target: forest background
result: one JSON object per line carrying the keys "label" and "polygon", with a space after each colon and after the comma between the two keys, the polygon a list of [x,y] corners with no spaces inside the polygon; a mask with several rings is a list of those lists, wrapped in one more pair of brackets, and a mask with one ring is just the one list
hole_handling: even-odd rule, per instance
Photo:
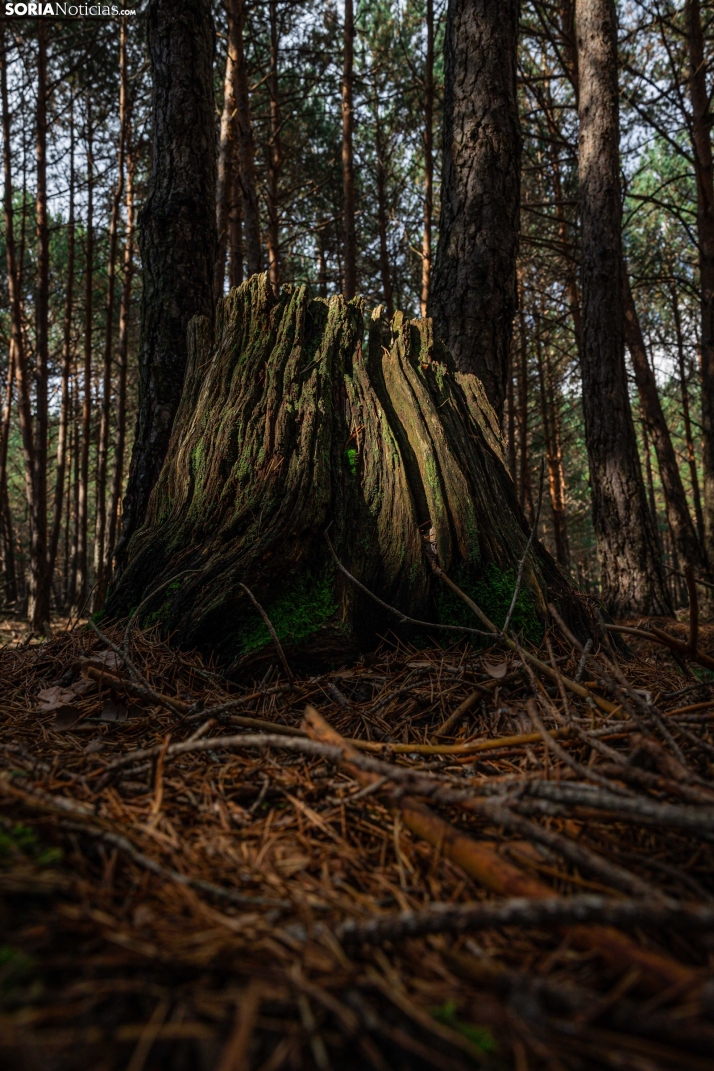
{"label": "forest background", "polygon": [[[101,609],[110,578],[137,409],[141,266],[135,234],[151,169],[151,85],[144,17],[134,17],[99,19],[3,18],[1,48],[5,202],[0,255],[9,268],[0,291],[0,603],[17,616],[27,611],[30,544],[44,525],[53,614]],[[317,295],[361,293],[368,306],[425,314],[439,218],[445,5],[438,0],[364,0],[335,4],[328,0],[228,0],[212,4],[217,36],[214,72],[220,251],[216,271],[217,294],[266,269],[273,285],[308,282]],[[654,379],[697,538],[703,547],[701,374],[701,129],[707,130],[711,176],[709,100],[714,19],[709,4],[624,0],[618,4],[623,243],[633,303],[628,320],[628,379],[643,478],[674,607],[686,602],[682,559],[659,466],[646,395]],[[577,73],[574,69],[573,4],[568,0],[524,0],[521,6],[518,78],[522,155],[518,299],[503,421],[505,453],[526,516],[533,521],[541,458],[545,459],[546,495],[537,533],[583,591],[599,592],[600,575],[592,521],[579,359],[581,231],[579,215]],[[344,224],[350,201],[354,206],[354,239]],[[704,87],[704,111],[691,94],[696,81]]]}

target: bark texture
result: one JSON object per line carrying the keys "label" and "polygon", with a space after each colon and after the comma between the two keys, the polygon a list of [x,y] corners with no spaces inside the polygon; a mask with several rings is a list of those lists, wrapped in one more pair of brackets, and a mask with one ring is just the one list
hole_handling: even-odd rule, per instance
{"label": "bark texture", "polygon": [[439,236],[429,298],[429,312],[461,371],[478,375],[500,420],[503,415],[512,324],[516,308],[516,261],[519,221],[521,143],[516,92],[516,57],[520,0],[449,0],[446,26],[443,143],[443,171]]}
{"label": "bark texture", "polygon": [[244,232],[245,236],[245,251],[247,272],[249,276],[262,271],[262,259],[260,233],[259,206],[255,168],[255,147],[250,108],[250,96],[247,66],[244,48],[243,32],[245,17],[245,0],[234,0],[233,10],[236,57],[234,70],[235,78],[234,92],[236,103],[236,131]]}
{"label": "bark texture", "polygon": [[87,205],[85,252],[85,288],[82,413],[81,420],[82,430],[80,468],[78,490],[77,537],[74,590],[77,611],[84,611],[87,594],[87,548],[88,526],[89,464],[92,403],[92,370],[94,259],[94,226],[93,213],[94,179],[92,104],[91,94],[86,92],[86,132]]}
{"label": "bark texture", "polygon": [[280,38],[278,20],[277,0],[269,0],[270,50],[270,63],[268,79],[270,102],[270,134],[268,148],[267,203],[268,211],[268,270],[274,293],[278,295],[280,288],[281,265],[280,260],[280,221],[279,182],[282,165],[280,92],[279,71],[279,50]]}
{"label": "bark texture", "polygon": [[137,426],[123,513],[123,532],[117,550],[117,564],[121,568],[128,540],[145,519],[150,493],[161,471],[182,389],[187,356],[186,329],[194,314],[212,317],[214,272],[217,249],[215,202],[216,174],[215,129],[212,72],[215,38],[209,0],[186,0],[178,6],[171,0],[151,0],[147,15],[148,42],[153,78],[153,159],[147,198],[139,220],[143,276],[139,362],[140,375]]}
{"label": "bark texture", "polygon": [[216,201],[217,255],[214,277],[214,291],[216,300],[223,296],[224,289],[226,257],[229,241],[230,217],[232,206],[234,170],[236,160],[235,143],[235,125],[236,103],[235,89],[238,46],[233,1],[227,0],[225,7],[227,20],[227,38],[223,104],[220,127],[217,167]]}
{"label": "bark texture", "polygon": [[697,224],[701,326],[701,364],[702,400],[704,523],[706,538],[705,554],[710,562],[714,562],[714,163],[711,138],[711,107],[707,81],[707,65],[699,0],[686,0],[684,9],[686,34],[690,68],[689,81],[691,108],[691,132],[697,191]]}
{"label": "bark texture", "polygon": [[353,145],[354,110],[353,99],[353,60],[355,31],[354,23],[353,0],[345,0],[344,11],[342,98],[341,104],[342,114],[342,149],[344,274],[343,287],[345,297],[349,300],[355,296],[357,285],[355,209],[356,202]]}
{"label": "bark texture", "polygon": [[47,62],[48,28],[45,20],[38,20],[38,27],[36,125],[36,223],[37,269],[35,302],[36,354],[34,374],[35,386],[35,422],[33,494],[33,508],[30,520],[30,578],[28,608],[28,617],[32,630],[43,631],[50,619],[50,577],[48,569],[47,496],[49,357],[49,301],[50,279],[49,231],[47,201],[47,105],[48,101]]}
{"label": "bark texture", "polygon": [[433,0],[426,0],[426,50],[424,78],[424,192],[422,254],[422,271],[420,305],[422,319],[427,316],[431,278],[432,262],[433,171],[433,117],[434,95],[434,19]]}
{"label": "bark texture", "polygon": [[582,225],[582,320],[581,363],[585,425],[593,508],[593,521],[597,540],[603,599],[611,614],[646,613],[663,614],[671,611],[654,530],[647,504],[628,392],[624,353],[624,321],[623,308],[616,14],[614,0],[576,0],[576,14],[579,84],[579,172]]}
{"label": "bark texture", "polygon": [[75,257],[75,171],[74,103],[72,99],[70,117],[70,159],[69,212],[67,228],[67,269],[65,289],[66,295],[63,329],[60,418],[58,428],[56,473],[51,532],[48,553],[48,576],[53,577],[61,527],[64,489],[67,460],[68,431],[70,416],[70,380],[72,361],[72,328],[74,293]]}
{"label": "bark texture", "polygon": [[669,528],[680,559],[691,566],[699,575],[707,570],[690,512],[673,445],[660,400],[654,373],[649,363],[647,352],[628,276],[625,268],[623,272],[625,328],[627,343],[631,356],[641,405],[649,436],[655,448],[664,494]]}
{"label": "bark texture", "polygon": [[[499,624],[503,623],[529,532],[504,463],[496,418],[476,377],[458,372],[445,348],[434,339],[430,320],[407,321],[400,312],[390,322],[379,309],[371,321],[366,352],[361,300],[310,299],[304,287],[284,288],[277,300],[264,273],[232,291],[217,307],[215,342],[207,318],[193,319],[189,331],[189,367],[167,459],[151,499],[147,521],[129,546],[129,564],[107,605],[110,615],[126,614],[159,584],[167,584],[146,607],[145,623],[158,621],[183,644],[200,646],[241,667],[272,654],[269,634],[239,585],[244,581],[266,609],[286,649],[315,664],[341,660],[399,624],[336,572],[322,535],[327,526],[340,559],[370,589],[411,616],[479,627],[465,607],[436,586],[424,561],[422,535],[430,536],[443,566]],[[540,633],[548,597],[555,599],[581,636],[590,628],[589,612],[545,550],[537,542],[527,560],[516,625],[531,635]]]}
{"label": "bark texture", "polygon": [[96,479],[96,512],[94,558],[95,581],[93,601],[93,612],[99,611],[104,603],[109,578],[105,565],[107,554],[107,501],[106,494],[109,466],[109,453],[114,356],[113,349],[116,270],[118,250],[118,230],[124,187],[124,175],[129,113],[128,109],[127,58],[127,31],[126,18],[122,18],[120,34],[120,66],[119,137],[117,169],[117,183],[112,201],[109,232],[109,244],[102,393],[101,420],[97,454]]}

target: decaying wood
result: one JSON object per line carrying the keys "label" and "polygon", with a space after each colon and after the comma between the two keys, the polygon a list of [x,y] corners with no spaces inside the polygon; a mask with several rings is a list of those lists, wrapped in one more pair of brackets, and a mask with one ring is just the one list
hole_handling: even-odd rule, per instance
{"label": "decaying wood", "polygon": [[247,584],[274,626],[291,664],[296,653],[316,665],[329,665],[376,643],[376,637],[394,625],[393,617],[343,577],[326,557],[322,534],[328,526],[337,557],[355,579],[405,617],[444,624],[474,627],[436,580],[424,558],[424,540],[435,550],[441,568],[502,622],[506,617],[520,563],[524,576],[514,623],[537,636],[546,622],[548,597],[554,600],[576,631],[586,639],[596,626],[592,612],[537,540],[526,555],[529,531],[504,464],[496,420],[476,377],[456,372],[450,356],[433,335],[430,320],[409,321],[398,312],[390,324],[380,309],[372,316],[365,348],[362,301],[310,299],[305,287],[284,287],[277,298],[264,275],[254,277],[219,302],[214,337],[206,319],[195,318],[189,330],[189,366],[166,463],[152,497],[147,521],[132,541],[128,564],[108,602],[109,615],[128,614],[158,582],[168,584],[142,611],[143,622],[159,622],[179,642],[214,650],[224,662],[244,670],[270,654],[271,636],[241,585]]}

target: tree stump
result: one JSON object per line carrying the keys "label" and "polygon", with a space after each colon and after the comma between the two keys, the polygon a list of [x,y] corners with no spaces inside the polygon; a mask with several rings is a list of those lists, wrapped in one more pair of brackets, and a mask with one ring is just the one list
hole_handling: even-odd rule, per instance
{"label": "tree stump", "polygon": [[[311,299],[305,286],[285,287],[275,299],[265,274],[250,279],[218,303],[214,339],[208,320],[197,316],[189,326],[187,374],[166,460],[152,495],[146,521],[130,542],[127,566],[110,595],[106,612],[112,617],[128,614],[157,589],[138,615],[144,624],[158,622],[178,643],[214,652],[235,671],[274,655],[268,630],[240,585],[245,582],[266,611],[289,656],[313,668],[339,663],[374,645],[399,621],[363,594],[337,570],[324,536],[327,527],[339,561],[366,587],[411,618],[480,627],[468,608],[436,580],[425,558],[423,540],[428,538],[444,571],[500,626],[505,617],[530,532],[505,466],[497,421],[477,377],[456,372],[451,356],[433,335],[431,320],[409,320],[398,312],[390,323],[378,308],[365,329],[362,300]],[[550,599],[578,634],[590,635],[593,612],[536,539],[527,558],[513,625],[533,640],[541,636]]]}

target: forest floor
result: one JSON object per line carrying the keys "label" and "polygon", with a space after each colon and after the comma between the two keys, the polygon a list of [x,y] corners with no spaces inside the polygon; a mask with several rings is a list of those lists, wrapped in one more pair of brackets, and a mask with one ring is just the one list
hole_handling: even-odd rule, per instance
{"label": "forest floor", "polygon": [[[417,651],[393,640],[352,668],[292,682],[275,666],[251,686],[228,683],[197,655],[177,652],[151,634],[110,628],[103,639],[85,625],[21,647],[22,633],[0,651],[0,1064],[24,1071],[275,1071],[285,1069],[595,1069],[711,1069],[714,1062],[714,701],[710,684],[683,673],[663,649],[638,639],[627,661],[601,651],[580,668],[589,699],[560,684],[577,676],[581,654],[554,628],[539,653],[561,680],[524,670],[521,654],[496,646],[480,654],[463,645]],[[714,625],[700,626],[699,649],[714,655]],[[688,624],[659,621],[684,640]]]}

